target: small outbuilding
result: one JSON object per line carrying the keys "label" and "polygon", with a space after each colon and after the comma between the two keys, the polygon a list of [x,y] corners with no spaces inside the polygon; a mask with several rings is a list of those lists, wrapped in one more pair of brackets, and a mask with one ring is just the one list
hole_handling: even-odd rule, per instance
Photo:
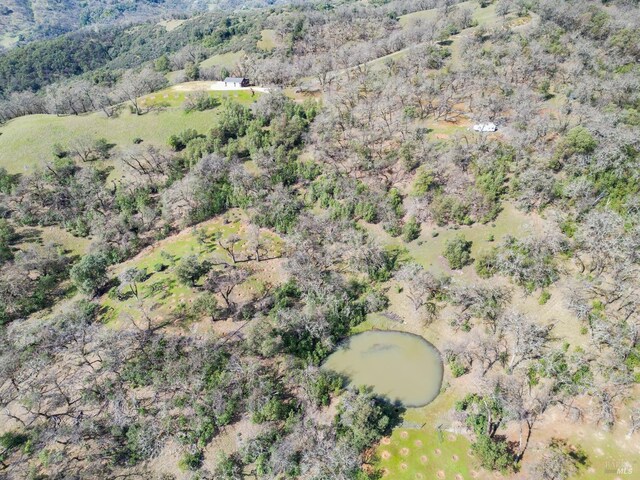
{"label": "small outbuilding", "polygon": [[231,87],[235,88],[246,87],[250,86],[250,84],[249,79],[242,77],[228,77],[224,79],[224,83],[225,87]]}
{"label": "small outbuilding", "polygon": [[497,131],[497,125],[491,122],[489,123],[484,123],[476,124],[473,126],[473,130],[477,132],[493,132]]}

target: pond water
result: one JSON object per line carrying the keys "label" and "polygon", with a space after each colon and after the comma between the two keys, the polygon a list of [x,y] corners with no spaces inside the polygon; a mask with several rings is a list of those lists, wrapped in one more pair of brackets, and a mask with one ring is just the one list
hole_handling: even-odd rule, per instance
{"label": "pond water", "polygon": [[328,357],[322,367],[344,375],[348,378],[351,384],[371,386],[376,394],[386,397],[392,401],[400,401],[404,406],[411,407],[423,406],[433,401],[440,391],[443,374],[443,364],[438,350],[421,336],[397,331],[380,331],[374,330],[352,336],[335,352]]}

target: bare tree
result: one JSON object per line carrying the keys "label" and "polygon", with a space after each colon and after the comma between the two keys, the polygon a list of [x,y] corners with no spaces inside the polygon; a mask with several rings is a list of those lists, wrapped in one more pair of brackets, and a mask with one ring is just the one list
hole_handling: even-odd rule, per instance
{"label": "bare tree", "polygon": [[436,306],[436,296],[440,291],[443,285],[442,280],[437,279],[435,276],[416,263],[407,263],[400,268],[394,277],[405,286],[407,291],[406,295],[412,303],[416,311],[423,307],[427,307],[428,312],[434,313]]}
{"label": "bare tree", "polygon": [[116,91],[121,101],[129,102],[134,112],[138,115],[143,113],[140,103],[140,97],[149,93],[160,89],[167,85],[167,79],[160,73],[148,68],[146,68],[137,73],[132,71],[127,71],[117,85]]}
{"label": "bare tree", "polygon": [[231,308],[234,304],[231,299],[231,295],[234,289],[245,281],[249,277],[250,273],[245,269],[232,266],[228,266],[220,270],[214,269],[210,271],[204,283],[204,288],[210,292],[219,293],[225,302],[227,308]]}

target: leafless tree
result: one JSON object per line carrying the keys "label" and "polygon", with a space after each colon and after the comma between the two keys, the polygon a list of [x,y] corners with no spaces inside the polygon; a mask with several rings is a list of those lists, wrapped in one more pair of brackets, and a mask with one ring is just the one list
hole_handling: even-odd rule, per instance
{"label": "leafless tree", "polygon": [[147,67],[140,72],[126,71],[116,88],[116,91],[121,101],[129,102],[135,114],[139,115],[143,113],[140,103],[140,97],[147,94],[163,88],[167,83],[166,78],[161,74]]}
{"label": "leafless tree", "polygon": [[231,295],[234,289],[245,281],[250,275],[249,271],[242,268],[231,266],[227,266],[221,270],[213,269],[210,271],[204,283],[204,288],[209,291],[220,294],[225,302],[227,308],[231,308],[234,304],[231,300]]}

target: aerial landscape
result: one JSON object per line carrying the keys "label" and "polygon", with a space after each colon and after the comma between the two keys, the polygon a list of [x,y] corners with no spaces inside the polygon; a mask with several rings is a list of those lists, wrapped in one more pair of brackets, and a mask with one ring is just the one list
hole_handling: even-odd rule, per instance
{"label": "aerial landscape", "polygon": [[303,480],[640,480],[640,2],[633,0],[8,0],[0,2],[0,479]]}

